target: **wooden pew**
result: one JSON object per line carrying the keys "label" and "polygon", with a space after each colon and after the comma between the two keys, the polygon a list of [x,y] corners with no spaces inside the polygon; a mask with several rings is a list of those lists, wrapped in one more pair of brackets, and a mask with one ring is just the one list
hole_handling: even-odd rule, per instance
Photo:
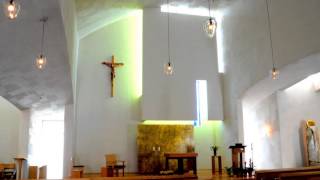
{"label": "wooden pew", "polygon": [[290,179],[290,176],[292,176],[291,179],[295,179],[292,177],[300,177],[307,176],[318,177],[319,180],[320,178],[320,166],[314,166],[310,167],[294,168],[273,169],[267,170],[257,170],[255,173],[256,179],[259,180],[266,180],[281,179],[279,178],[286,179]]}
{"label": "wooden pew", "polygon": [[280,178],[278,179],[283,180],[307,180],[305,179],[312,180],[318,180],[320,177],[320,171],[312,171],[310,172],[298,172],[286,173],[280,174]]}

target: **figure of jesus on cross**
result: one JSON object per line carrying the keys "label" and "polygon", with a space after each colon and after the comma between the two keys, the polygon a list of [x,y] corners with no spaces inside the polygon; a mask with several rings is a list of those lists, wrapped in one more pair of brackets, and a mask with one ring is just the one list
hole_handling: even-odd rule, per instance
{"label": "figure of jesus on cross", "polygon": [[111,62],[102,62],[103,65],[105,65],[111,69],[111,97],[114,97],[114,80],[116,76],[115,72],[115,68],[119,67],[124,66],[124,63],[117,63],[116,64],[114,55],[112,55],[112,59]]}

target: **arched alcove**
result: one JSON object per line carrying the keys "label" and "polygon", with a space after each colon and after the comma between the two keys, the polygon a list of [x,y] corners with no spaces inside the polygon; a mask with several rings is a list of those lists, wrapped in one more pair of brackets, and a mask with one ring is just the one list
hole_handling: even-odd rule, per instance
{"label": "arched alcove", "polygon": [[[279,111],[286,111],[283,107],[279,109],[279,92],[280,92],[313,74],[320,72],[320,53],[316,53],[299,60],[280,69],[280,78],[277,80],[272,80],[271,77],[266,77],[247,90],[239,101],[238,110],[238,116],[240,120],[239,125],[239,138],[248,146],[246,159],[253,158],[254,161],[257,168],[271,168],[292,167],[303,166],[302,153],[299,147],[289,147],[292,146],[298,146],[299,143],[297,139],[300,136],[298,130],[290,130],[291,134],[286,133],[288,128],[294,128],[286,121],[285,122],[279,120]],[[286,143],[286,141],[291,138],[295,138],[296,143]],[[295,134],[291,135],[293,131]]]}

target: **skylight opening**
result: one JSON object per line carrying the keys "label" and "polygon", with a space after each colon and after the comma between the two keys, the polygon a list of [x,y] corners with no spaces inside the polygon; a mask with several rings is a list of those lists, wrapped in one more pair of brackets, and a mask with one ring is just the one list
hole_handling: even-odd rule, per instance
{"label": "skylight opening", "polygon": [[[182,14],[188,15],[201,16],[208,17],[209,15],[208,10],[207,8],[199,7],[190,7],[187,5],[182,5],[176,6],[164,4],[162,5],[161,6],[161,12],[169,13]],[[213,10],[211,13],[212,14],[214,14]]]}
{"label": "skylight opening", "polygon": [[223,17],[222,13],[216,13],[216,18],[215,18],[217,22],[216,37],[217,54],[218,62],[218,72],[221,73],[225,73],[225,68],[224,53],[223,34],[222,23]]}

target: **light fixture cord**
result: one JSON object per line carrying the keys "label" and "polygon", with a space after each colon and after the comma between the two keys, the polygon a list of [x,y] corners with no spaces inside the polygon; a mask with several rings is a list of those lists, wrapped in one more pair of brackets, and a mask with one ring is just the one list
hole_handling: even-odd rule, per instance
{"label": "light fixture cord", "polygon": [[265,0],[266,4],[268,19],[268,25],[269,33],[270,45],[272,58],[272,62],[273,68],[275,68],[274,55],[273,45],[272,38],[271,26],[270,17],[269,7],[268,0]]}
{"label": "light fixture cord", "polygon": [[169,31],[170,27],[169,14],[170,13],[169,10],[169,0],[167,0],[167,12],[168,10],[167,17],[167,24],[168,22],[167,29],[167,36],[168,50],[168,57],[169,61],[168,61],[171,66],[170,48],[170,29]]}
{"label": "light fixture cord", "polygon": [[42,27],[42,32],[41,47],[41,55],[43,55],[44,43],[45,29],[45,24],[47,20],[48,19],[44,18],[41,20],[43,22]]}
{"label": "light fixture cord", "polygon": [[210,4],[211,0],[208,0],[208,11],[210,19],[211,17],[211,2]]}

